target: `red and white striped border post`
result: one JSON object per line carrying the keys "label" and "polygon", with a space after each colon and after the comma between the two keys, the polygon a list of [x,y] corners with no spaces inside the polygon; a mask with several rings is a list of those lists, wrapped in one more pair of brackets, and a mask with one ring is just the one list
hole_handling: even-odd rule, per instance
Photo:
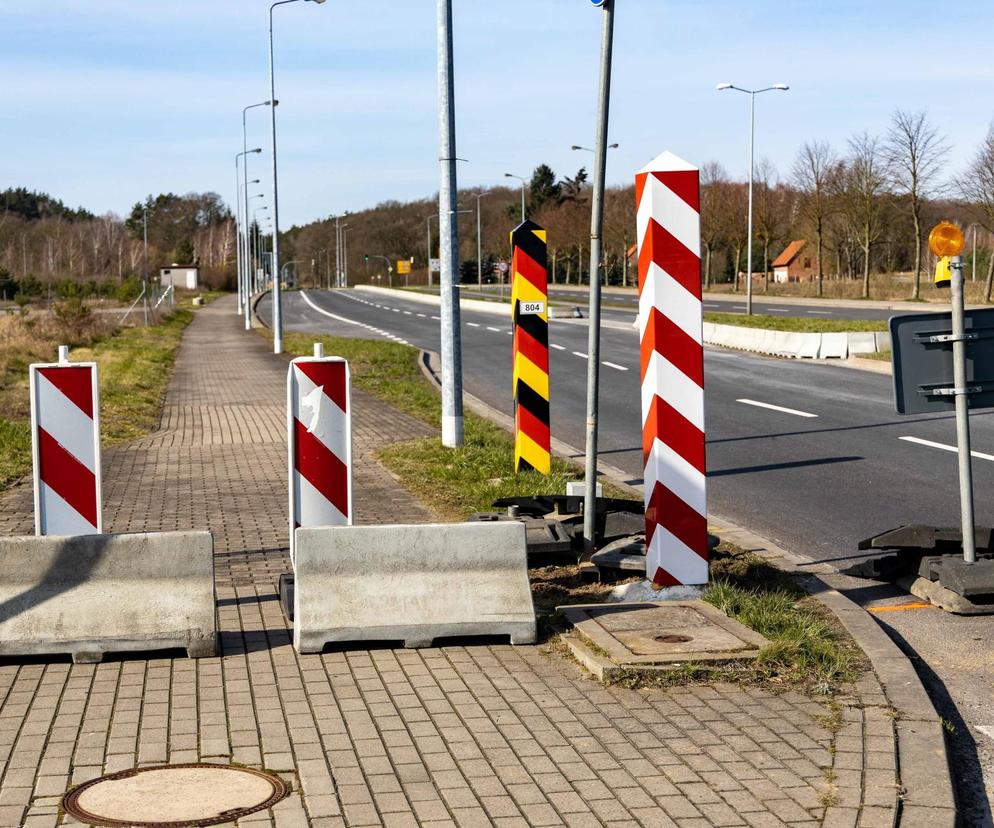
{"label": "red and white striped border post", "polygon": [[68,363],[68,347],[59,348],[60,362],[53,364],[33,364],[29,366],[29,379],[34,487],[35,531],[36,535],[79,535],[102,533],[102,498],[98,374],[96,363]]}
{"label": "red and white striped border post", "polygon": [[319,343],[315,348],[315,356],[298,358],[291,362],[288,373],[289,519],[291,559],[293,557],[295,528],[302,526],[352,525],[352,470],[350,374],[347,361],[339,357],[324,357]]}
{"label": "red and white striped border post", "polygon": [[643,445],[647,559],[647,576],[656,587],[703,584],[708,582],[708,564],[701,281],[700,264],[699,172],[694,166],[666,151],[636,174],[636,182]]}

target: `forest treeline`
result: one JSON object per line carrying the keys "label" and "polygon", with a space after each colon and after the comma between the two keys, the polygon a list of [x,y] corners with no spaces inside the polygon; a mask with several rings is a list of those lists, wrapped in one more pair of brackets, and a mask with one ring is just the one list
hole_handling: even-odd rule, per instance
{"label": "forest treeline", "polygon": [[[772,261],[793,239],[807,240],[813,259],[818,294],[825,280],[851,280],[870,296],[875,276],[904,273],[909,297],[918,297],[922,278],[933,264],[925,242],[929,228],[941,218],[957,221],[967,232],[966,266],[985,281],[982,295],[990,299],[994,270],[994,122],[961,171],[950,169],[950,144],[924,113],[898,110],[883,135],[859,132],[838,148],[816,139],[803,144],[788,168],[779,169],[766,159],[756,165],[754,179],[753,279],[770,279]],[[143,273],[143,215],[148,215],[149,272],[169,263],[198,263],[208,287],[234,287],[235,229],[231,210],[218,193],[161,194],[136,203],[126,218],[70,208],[49,195],[16,188],[0,193],[0,290],[7,298],[56,285],[85,294],[133,286]],[[426,283],[428,258],[438,256],[437,197],[405,202],[389,201],[341,217],[350,285],[361,282]],[[571,176],[558,176],[548,164],[540,164],[525,187],[527,216],[548,230],[549,275],[556,283],[588,283],[591,191],[584,167]],[[746,268],[747,186],[714,161],[701,165],[702,278],[706,285],[740,284]],[[459,260],[462,282],[477,281],[477,213],[479,209],[482,276],[488,282],[497,278],[499,262],[510,260],[509,233],[521,220],[520,189],[503,186],[459,192]],[[605,197],[603,269],[608,284],[634,283],[635,208],[634,186],[610,187]],[[302,283],[332,284],[335,259],[335,220],[330,217],[287,229],[281,238],[282,263],[292,262]],[[409,278],[388,273],[386,262],[414,259]]]}

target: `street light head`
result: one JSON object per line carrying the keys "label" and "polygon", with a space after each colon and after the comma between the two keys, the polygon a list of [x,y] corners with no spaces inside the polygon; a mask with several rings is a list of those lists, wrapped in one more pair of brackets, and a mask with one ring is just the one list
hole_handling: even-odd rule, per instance
{"label": "street light head", "polygon": [[619,148],[619,143],[613,143],[608,146],[608,148]]}
{"label": "street light head", "polygon": [[308,0],[317,4],[321,4],[325,2],[325,0]]}
{"label": "street light head", "polygon": [[577,145],[573,145],[569,148],[574,151],[575,151],[583,149],[581,146]]}
{"label": "street light head", "polygon": [[514,174],[508,173],[504,173],[504,177],[505,177],[513,178],[517,176],[512,175]]}
{"label": "street light head", "polygon": [[262,152],[262,148],[256,148],[249,151],[250,154],[258,154]]}
{"label": "street light head", "polygon": [[732,88],[733,85],[730,83],[720,83],[716,85],[716,91],[721,91]]}
{"label": "street light head", "polygon": [[786,83],[778,83],[774,84],[772,88],[775,90],[784,91],[788,91],[789,87]]}

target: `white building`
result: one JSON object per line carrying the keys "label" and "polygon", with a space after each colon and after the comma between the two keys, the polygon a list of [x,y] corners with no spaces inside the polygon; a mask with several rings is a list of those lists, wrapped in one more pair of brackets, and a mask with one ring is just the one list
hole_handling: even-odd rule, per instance
{"label": "white building", "polygon": [[171,285],[177,288],[182,288],[194,290],[199,288],[199,268],[195,265],[181,265],[173,263],[170,267],[160,268],[160,282],[162,286]]}

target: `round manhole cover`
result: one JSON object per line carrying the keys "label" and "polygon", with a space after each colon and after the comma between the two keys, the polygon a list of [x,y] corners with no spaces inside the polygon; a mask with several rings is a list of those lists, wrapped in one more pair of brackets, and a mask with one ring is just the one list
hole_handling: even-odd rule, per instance
{"label": "round manhole cover", "polygon": [[678,634],[664,634],[655,636],[654,640],[661,643],[684,643],[692,641],[692,637],[690,636]]}
{"label": "round manhole cover", "polygon": [[271,807],[289,794],[290,788],[283,780],[272,774],[247,768],[209,764],[182,764],[131,769],[89,781],[71,790],[63,799],[63,808],[68,814],[84,823],[101,826],[146,826],[150,828],[178,828],[219,825]]}

